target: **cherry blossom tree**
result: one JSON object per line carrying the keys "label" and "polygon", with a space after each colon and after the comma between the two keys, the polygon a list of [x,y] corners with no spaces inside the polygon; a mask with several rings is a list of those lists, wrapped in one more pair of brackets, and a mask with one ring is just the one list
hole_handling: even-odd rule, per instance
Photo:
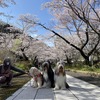
{"label": "cherry blossom tree", "polygon": [[[55,18],[57,25],[55,27],[57,31],[55,31],[45,26],[38,21],[34,17],[32,18],[29,16],[23,16],[22,20],[26,22],[31,23],[35,25],[39,25],[55,34],[57,36],[61,38],[68,44],[73,47],[80,52],[80,53],[87,63],[88,65],[90,60],[91,59],[89,59],[93,53],[96,49],[99,44],[100,40],[100,18],[99,14],[100,12],[99,7],[100,1],[98,0],[65,0],[52,0],[51,2],[47,2],[44,6],[45,8],[49,8],[50,12],[56,19]],[[70,35],[77,34],[80,40],[80,45],[78,46],[74,43],[72,43],[60,34],[59,33],[59,32],[70,33]],[[96,38],[95,43],[96,44],[93,44],[92,48],[86,51],[86,48],[89,47],[90,42],[91,40],[90,38],[91,34],[94,34]],[[81,34],[83,34],[84,37],[83,38]],[[94,37],[93,41],[95,39]]]}
{"label": "cherry blossom tree", "polygon": [[[0,7],[3,8],[9,7],[9,3],[12,4],[16,5],[14,4],[16,4],[14,0],[0,0]],[[13,16],[5,14],[6,13],[0,12],[0,15],[11,18],[13,18]]]}
{"label": "cherry blossom tree", "polygon": [[[80,53],[74,48],[71,46],[67,44],[66,43],[65,41],[58,37],[56,37],[55,40],[54,44],[55,43],[56,52],[59,54],[56,54],[60,56],[58,57],[60,61],[61,60],[66,60],[68,64],[71,64],[73,62],[77,62],[81,57]],[[77,45],[79,42],[77,41],[78,37],[75,42],[75,40],[74,40],[67,36],[63,36],[66,37],[69,41],[71,39],[73,43],[74,41]]]}
{"label": "cherry blossom tree", "polygon": [[24,22],[25,21],[20,20],[20,17],[23,15],[19,16],[18,21],[17,23],[20,28],[21,29],[23,34],[31,34],[29,33],[33,34],[37,31],[33,28],[35,26],[33,24]]}
{"label": "cherry blossom tree", "polygon": [[15,4],[15,1],[13,0],[0,0],[0,7],[4,7],[2,8],[7,7],[9,7],[9,4],[7,3]]}
{"label": "cherry blossom tree", "polygon": [[24,59],[24,60],[28,60],[32,62],[36,57],[39,61],[39,62],[49,59],[53,60],[56,59],[56,55],[53,49],[46,45],[43,41],[36,39],[32,37],[27,34],[21,34],[15,39],[13,39],[12,46],[12,48],[10,49],[14,54],[18,56],[19,59],[20,57]]}

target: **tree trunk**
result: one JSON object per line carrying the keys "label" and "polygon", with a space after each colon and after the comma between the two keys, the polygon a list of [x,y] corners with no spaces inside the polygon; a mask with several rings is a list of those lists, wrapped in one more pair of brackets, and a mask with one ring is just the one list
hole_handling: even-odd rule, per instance
{"label": "tree trunk", "polygon": [[24,49],[21,48],[21,49],[23,56],[24,60],[28,61],[29,60],[25,53],[24,54]]}

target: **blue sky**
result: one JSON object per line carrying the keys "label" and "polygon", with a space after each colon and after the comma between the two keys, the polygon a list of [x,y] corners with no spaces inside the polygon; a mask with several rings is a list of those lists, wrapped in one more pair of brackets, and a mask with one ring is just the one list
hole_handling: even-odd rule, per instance
{"label": "blue sky", "polygon": [[[52,17],[49,13],[47,9],[41,10],[41,4],[45,3],[46,2],[51,0],[14,0],[16,3],[16,5],[11,5],[10,3],[8,8],[0,8],[0,11],[3,12],[8,15],[14,16],[14,18],[10,20],[10,19],[3,17],[5,16],[0,16],[0,19],[4,21],[12,24],[16,26],[16,23],[19,15],[23,14],[27,14],[28,13],[36,15],[40,20],[40,22],[47,25],[50,21],[51,21]],[[43,29],[39,27],[37,28],[39,29],[35,29],[39,31],[36,33],[40,34],[44,34],[46,31]]]}
{"label": "blue sky", "polygon": [[[14,16],[14,20],[16,20],[20,14],[25,14],[30,13],[36,15],[37,15],[37,17],[41,19],[41,22],[46,22],[50,20],[51,18],[51,16],[45,8],[45,10],[41,10],[41,4],[45,3],[46,2],[50,0],[15,0],[16,4],[17,5],[13,5],[9,4],[10,6],[7,8],[0,8],[0,11],[4,12],[6,14]],[[3,20],[7,21],[7,18],[3,19],[5,18],[2,17]]]}

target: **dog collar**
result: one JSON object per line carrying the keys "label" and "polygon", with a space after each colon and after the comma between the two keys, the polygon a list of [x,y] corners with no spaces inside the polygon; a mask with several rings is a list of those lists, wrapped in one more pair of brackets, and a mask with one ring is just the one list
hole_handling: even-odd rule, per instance
{"label": "dog collar", "polygon": [[38,77],[41,77],[41,73],[37,75],[34,75],[35,80],[37,80]]}

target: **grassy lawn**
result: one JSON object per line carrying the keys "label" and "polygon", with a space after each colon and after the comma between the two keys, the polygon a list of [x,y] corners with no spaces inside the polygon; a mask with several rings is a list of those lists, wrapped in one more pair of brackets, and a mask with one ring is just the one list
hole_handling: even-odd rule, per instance
{"label": "grassy lawn", "polygon": [[4,100],[14,93],[14,92],[20,88],[26,83],[30,80],[29,76],[25,75],[20,76],[15,78],[13,78],[12,82],[12,86],[10,87],[3,87],[5,86],[0,87],[0,100]]}
{"label": "grassy lawn", "polygon": [[68,70],[76,72],[86,73],[91,75],[92,76],[100,76],[100,68],[96,68],[92,66],[82,65],[80,66],[67,66],[65,67],[67,71]]}

